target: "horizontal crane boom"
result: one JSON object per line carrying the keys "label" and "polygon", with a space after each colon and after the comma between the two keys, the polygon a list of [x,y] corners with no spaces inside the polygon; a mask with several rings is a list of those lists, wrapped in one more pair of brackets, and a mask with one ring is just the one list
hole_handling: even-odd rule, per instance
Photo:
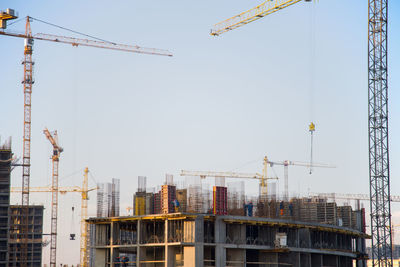
{"label": "horizontal crane boom", "polygon": [[225,172],[205,171],[192,171],[182,170],[180,175],[183,176],[198,176],[202,178],[209,177],[216,177],[235,178],[243,178],[258,179],[262,179],[262,175],[255,173],[243,173]]}
{"label": "horizontal crane boom", "polygon": [[[86,192],[84,189],[77,186],[74,186],[70,187],[58,187],[58,190],[61,194],[69,192],[75,192],[79,193]],[[51,186],[47,186],[49,187],[30,187],[30,192],[39,192],[37,193],[44,192],[52,192],[53,190]],[[11,187],[10,191],[13,193],[18,193],[22,192],[22,188],[20,187]],[[93,188],[86,190],[88,191],[93,191],[98,189],[98,187]]]}
{"label": "horizontal crane boom", "polygon": [[135,45],[127,45],[108,42],[99,41],[69,37],[47,34],[42,33],[38,33],[32,36],[24,35],[26,34],[19,33],[0,31],[0,35],[7,35],[7,36],[39,40],[70,44],[73,46],[85,46],[116,50],[144,54],[155,55],[168,56],[172,56],[172,53],[167,50],[158,49],[154,48],[148,48]]}
{"label": "horizontal crane boom", "polygon": [[249,10],[232,17],[216,24],[214,26],[210,34],[216,36],[228,31],[235,29],[259,19],[263,17],[278,11],[282,9],[297,3],[302,0],[267,0],[261,4]]}
{"label": "horizontal crane boom", "polygon": [[328,164],[320,163],[314,163],[310,164],[309,162],[305,162],[293,161],[286,160],[281,162],[268,161],[268,162],[270,166],[277,165],[281,165],[286,166],[291,165],[295,166],[312,167],[331,168],[337,168],[335,167],[337,166]]}

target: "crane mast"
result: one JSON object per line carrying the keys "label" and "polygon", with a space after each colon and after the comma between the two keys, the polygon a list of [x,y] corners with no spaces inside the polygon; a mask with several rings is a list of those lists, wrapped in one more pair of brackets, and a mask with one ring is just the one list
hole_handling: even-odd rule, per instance
{"label": "crane mast", "polygon": [[51,234],[50,249],[50,267],[56,267],[56,261],[57,239],[57,223],[58,201],[58,187],[59,165],[59,159],[60,153],[64,150],[57,144],[57,131],[55,131],[53,135],[45,128],[44,133],[45,135],[52,145],[53,146],[52,165],[52,189],[51,194],[52,192],[51,213],[51,231],[50,236]]}
{"label": "crane mast", "polygon": [[392,251],[392,239],[390,189],[388,126],[388,93],[387,50],[387,26],[388,4],[388,0],[368,0],[369,4],[368,13],[368,88],[369,156],[370,207],[373,263],[373,266],[385,267],[389,266],[393,266]]}
{"label": "crane mast", "polygon": [[25,36],[26,34],[24,50],[24,61],[22,62],[24,66],[24,78],[22,82],[23,83],[24,97],[24,116],[23,139],[23,161],[22,184],[22,203],[21,220],[22,228],[21,259],[21,267],[27,267],[28,233],[29,228],[28,224],[29,204],[29,195],[30,173],[30,161],[31,155],[30,151],[31,135],[31,99],[33,79],[33,67],[34,63],[32,59],[33,43],[31,28],[29,18],[27,18],[26,23]]}
{"label": "crane mast", "polygon": [[82,195],[81,204],[81,226],[80,247],[80,266],[84,267],[88,267],[88,256],[87,249],[88,241],[87,237],[88,233],[88,225],[86,222],[88,211],[87,213],[88,203],[88,173],[89,171],[87,167],[86,167],[84,171],[84,178],[82,186],[82,190],[81,197]]}

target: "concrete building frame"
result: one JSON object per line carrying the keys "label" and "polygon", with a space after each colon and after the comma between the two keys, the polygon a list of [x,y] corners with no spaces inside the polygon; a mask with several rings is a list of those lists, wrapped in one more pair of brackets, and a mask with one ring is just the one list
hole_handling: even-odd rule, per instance
{"label": "concrete building frame", "polygon": [[[91,229],[91,266],[103,266],[112,267],[125,265],[118,262],[119,257],[125,256],[129,258],[129,266],[153,267],[192,266],[204,267],[209,266],[262,266],[275,267],[286,266],[305,267],[324,266],[347,267],[353,266],[354,260],[357,267],[365,266],[366,253],[365,248],[365,239],[370,237],[363,232],[355,229],[317,223],[308,223],[286,220],[254,217],[184,213],[165,214],[107,218],[93,218],[86,220],[92,225]],[[282,242],[277,236],[284,237]]]}

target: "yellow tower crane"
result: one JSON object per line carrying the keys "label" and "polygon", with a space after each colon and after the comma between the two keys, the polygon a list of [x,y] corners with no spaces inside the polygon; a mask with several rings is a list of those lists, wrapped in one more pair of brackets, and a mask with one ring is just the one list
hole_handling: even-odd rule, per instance
{"label": "yellow tower crane", "polygon": [[89,201],[88,192],[89,192],[88,187],[88,175],[89,171],[87,167],[86,167],[84,171],[84,177],[82,186],[81,197],[81,218],[80,245],[80,266],[84,267],[88,267],[88,252],[87,247],[88,249],[88,225],[86,222],[86,220],[88,216],[88,199]]}
{"label": "yellow tower crane", "polygon": [[[144,54],[166,56],[173,56],[169,51],[159,49],[142,47],[135,45],[128,45],[105,41],[98,38],[90,37],[97,40],[83,39],[40,33],[32,34],[31,25],[31,21],[34,20],[45,23],[49,25],[56,26],[56,25],[28,16],[26,18],[25,33],[18,33],[5,31],[8,20],[18,19],[18,15],[12,8],[5,11],[0,11],[0,35],[22,38],[25,39],[23,66],[24,64],[24,77],[23,81],[24,93],[24,119],[23,142],[22,200],[21,223],[21,257],[19,261],[21,267],[28,267],[27,263],[28,247],[27,249],[28,239],[28,216],[29,194],[30,172],[31,152],[30,154],[31,140],[31,102],[32,86],[34,82],[33,73],[34,62],[32,57],[34,40],[40,40],[58,43],[70,44],[75,47],[82,46],[102,48]],[[50,261],[50,267],[56,267],[54,261]],[[79,32],[69,30],[75,33]]]}
{"label": "yellow tower crane", "polygon": [[207,177],[224,178],[237,178],[252,179],[256,179],[260,181],[260,197],[262,201],[266,201],[267,197],[267,180],[278,179],[277,177],[267,177],[267,167],[269,163],[267,157],[265,157],[263,163],[263,167],[262,174],[256,173],[246,173],[226,172],[204,171],[194,171],[182,170],[180,174],[182,176],[197,176],[203,179]]}
{"label": "yellow tower crane", "polygon": [[292,161],[288,160],[276,162],[277,161],[269,161],[267,158],[268,163],[271,167],[274,165],[280,165],[284,166],[284,198],[287,202],[289,200],[288,185],[289,187],[288,174],[288,167],[289,165],[296,166],[300,166],[308,168],[316,167],[321,168],[336,168],[336,166],[327,164],[319,163],[311,163],[296,161]]}
{"label": "yellow tower crane", "polygon": [[[247,11],[241,13],[237,15],[215,24],[210,34],[216,36],[228,31],[235,29],[264,17],[285,8],[302,1],[303,0],[268,0],[255,7]],[[305,0],[306,2],[310,2],[312,0]]]}
{"label": "yellow tower crane", "polygon": [[[69,187],[58,187],[58,193],[62,194],[71,193],[81,193],[81,220],[80,225],[81,229],[80,234],[80,266],[84,267],[88,267],[88,255],[87,250],[88,238],[88,227],[86,223],[86,220],[88,216],[88,201],[89,199],[88,192],[99,189],[96,187],[88,189],[88,175],[89,171],[87,167],[84,170],[84,178],[82,183],[82,187],[75,186]],[[30,187],[30,192],[35,193],[52,193],[54,188],[50,187]],[[11,187],[10,191],[13,193],[21,193],[23,188],[19,187]]]}
{"label": "yellow tower crane", "polygon": [[267,193],[267,180],[274,179],[279,179],[276,177],[267,177],[268,169],[268,164],[271,168],[275,165],[280,165],[284,166],[284,196],[285,200],[288,200],[288,165],[297,166],[301,166],[309,168],[312,167],[331,168],[335,168],[335,166],[327,164],[317,163],[312,164],[305,162],[285,160],[286,161],[270,161],[266,155],[263,161],[263,167],[262,174],[256,173],[247,173],[225,172],[196,171],[182,170],[180,176],[198,176],[202,178],[210,177],[221,178],[237,178],[256,179],[260,180],[260,191],[262,199],[266,199]]}

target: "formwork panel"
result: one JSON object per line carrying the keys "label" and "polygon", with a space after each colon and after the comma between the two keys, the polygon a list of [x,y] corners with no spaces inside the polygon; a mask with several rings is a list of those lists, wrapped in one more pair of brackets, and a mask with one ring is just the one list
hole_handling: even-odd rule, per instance
{"label": "formwork panel", "polygon": [[227,215],[228,210],[227,209],[227,187],[215,186],[213,188],[213,214],[222,215]]}

